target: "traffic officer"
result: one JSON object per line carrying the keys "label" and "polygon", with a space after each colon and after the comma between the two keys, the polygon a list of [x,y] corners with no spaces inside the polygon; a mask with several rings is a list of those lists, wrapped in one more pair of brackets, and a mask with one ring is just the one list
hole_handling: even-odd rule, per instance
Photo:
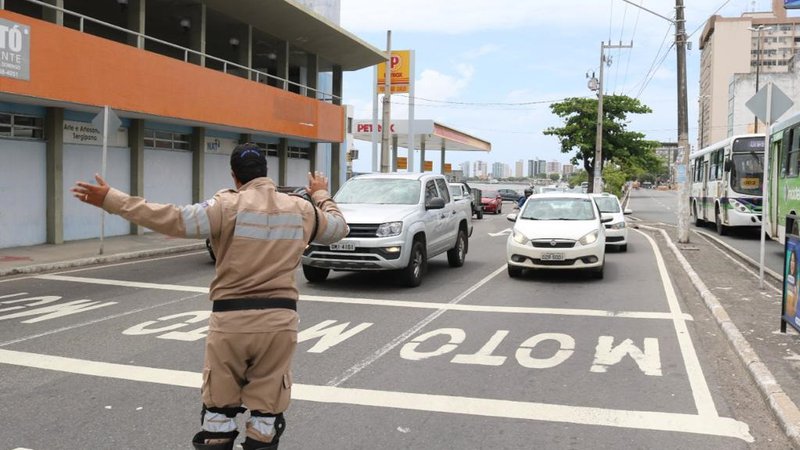
{"label": "traffic officer", "polygon": [[521,208],[524,204],[527,199],[533,194],[533,190],[529,187],[524,190],[524,195],[519,198],[517,202],[517,208]]}
{"label": "traffic officer", "polygon": [[277,192],[274,182],[267,176],[266,153],[253,143],[236,146],[230,158],[231,172],[236,189],[221,190],[204,203],[185,206],[150,203],[112,188],[97,174],[95,184],[80,181],[71,189],[76,198],[152,230],[172,236],[204,239],[209,238],[216,255],[215,277],[209,286],[212,309],[206,342],[202,390],[202,430],[191,440],[196,450],[231,450],[238,435],[236,415],[249,409],[244,450],[267,449],[276,450],[285,425],[283,414],[289,405],[292,381],[291,364],[297,341],[298,315],[296,311],[298,296],[295,274],[305,247],[311,242],[331,244],[346,236],[350,229],[327,190],[327,179],[321,172],[309,173],[307,190],[311,200]]}

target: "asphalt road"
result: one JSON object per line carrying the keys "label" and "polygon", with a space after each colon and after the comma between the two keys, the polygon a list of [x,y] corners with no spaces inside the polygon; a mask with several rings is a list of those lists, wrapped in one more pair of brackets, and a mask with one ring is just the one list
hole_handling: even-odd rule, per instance
{"label": "asphalt road", "polygon": [[[476,222],[465,267],[449,268],[444,254],[433,259],[421,287],[406,289],[385,273],[335,273],[323,284],[308,284],[298,270],[301,323],[294,369],[293,402],[287,414],[288,428],[280,449],[385,449],[658,448],[790,448],[717,326],[694,299],[689,305],[679,294],[694,292],[679,275],[669,276],[670,256],[662,258],[646,235],[632,230],[627,253],[609,253],[603,281],[572,273],[532,274],[510,280],[505,271],[505,242],[510,224],[503,216],[487,216]],[[189,439],[198,430],[203,343],[210,306],[205,296],[214,268],[203,252],[0,281],[0,395],[3,413],[0,449],[190,449]]]}
{"label": "asphalt road", "polygon": [[[640,189],[631,191],[629,207],[634,210],[633,217],[648,222],[659,222],[677,226],[677,191],[660,191],[653,189]],[[756,262],[760,262],[760,227],[732,228],[727,235],[721,237],[716,231],[714,224],[709,223],[704,226],[698,227],[691,221],[689,229],[703,231],[713,235],[745,254]],[[778,273],[782,273],[783,259],[783,245],[766,237],[765,242],[765,267],[773,270]],[[692,234],[689,239],[696,238]]]}

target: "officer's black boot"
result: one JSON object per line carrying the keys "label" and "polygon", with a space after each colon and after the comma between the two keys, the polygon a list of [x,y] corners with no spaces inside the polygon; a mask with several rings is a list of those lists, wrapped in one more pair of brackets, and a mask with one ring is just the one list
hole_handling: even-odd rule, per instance
{"label": "officer's black boot", "polygon": [[242,443],[243,450],[278,450],[278,440],[276,437],[271,443],[267,443],[255,440],[249,437]]}
{"label": "officer's black boot", "polygon": [[[239,435],[237,431],[225,433],[218,433],[205,431],[201,431],[193,437],[192,442],[195,450],[233,450],[235,438]],[[213,443],[207,444],[205,440],[218,440],[224,442]]]}

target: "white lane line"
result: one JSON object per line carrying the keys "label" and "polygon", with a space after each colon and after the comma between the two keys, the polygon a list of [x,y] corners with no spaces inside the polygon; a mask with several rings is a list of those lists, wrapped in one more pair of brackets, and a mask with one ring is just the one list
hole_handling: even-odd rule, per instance
{"label": "white lane line", "polygon": [[718,417],[717,411],[693,344],[685,321],[680,318],[681,312],[680,306],[672,285],[663,257],[654,239],[642,231],[634,230],[649,241],[655,255],[659,272],[670,309],[673,313],[673,322],[689,380],[692,393],[699,415],[705,417]]}
{"label": "white lane line", "polygon": [[[426,317],[400,335],[366,358],[345,371],[344,373],[328,382],[326,386],[338,386],[371,364],[408,339],[418,331],[447,311],[446,309],[440,309]],[[466,290],[449,302],[453,304],[457,303],[499,274],[506,270],[507,264],[503,265]]]}
{"label": "white lane line", "polygon": [[[292,388],[293,400],[399,409],[490,417],[516,419],[647,430],[676,432],[736,438],[750,443],[754,442],[747,424],[730,418],[688,414],[623,410],[480,398],[320,386],[295,383]],[[202,374],[194,372],[108,363],[0,349],[0,364],[5,364],[85,375],[198,389],[202,383]]]}
{"label": "white lane line", "polygon": [[[305,301],[379,306],[461,311],[470,312],[477,312],[552,315],[618,318],[650,319],[672,320],[672,313],[665,312],[612,311],[589,309],[547,308],[537,307],[516,307],[457,304],[453,302],[463,300],[466,295],[462,293],[463,297],[447,303],[402,301],[360,298],[301,295],[300,300]],[[208,293],[208,288],[180,285],[148,283],[106,279],[57,275],[40,275],[35,278],[48,280],[106,285],[144,289],[152,289],[185,292]],[[694,319],[688,314],[684,314],[682,319],[690,321]]]}

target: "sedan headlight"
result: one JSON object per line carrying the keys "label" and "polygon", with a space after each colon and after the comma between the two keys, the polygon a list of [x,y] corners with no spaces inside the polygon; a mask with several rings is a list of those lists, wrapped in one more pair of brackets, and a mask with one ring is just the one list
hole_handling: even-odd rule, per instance
{"label": "sedan headlight", "polygon": [[516,242],[522,245],[526,245],[529,241],[529,239],[522,233],[516,230],[512,230],[511,238]]}
{"label": "sedan headlight", "polygon": [[743,213],[748,212],[749,212],[749,208],[740,202],[736,200],[731,198],[730,200],[729,198],[729,204],[736,210]]}
{"label": "sedan headlight", "polygon": [[622,222],[619,222],[611,224],[609,228],[612,229],[624,229],[626,226],[626,222],[624,221],[620,221]]}
{"label": "sedan headlight", "polygon": [[599,233],[599,231],[598,230],[594,230],[580,238],[579,241],[582,245],[589,245],[597,241]]}
{"label": "sedan headlight", "polygon": [[391,222],[380,224],[375,234],[379,237],[385,237],[396,236],[400,234],[402,230],[402,222],[398,221],[399,222]]}

